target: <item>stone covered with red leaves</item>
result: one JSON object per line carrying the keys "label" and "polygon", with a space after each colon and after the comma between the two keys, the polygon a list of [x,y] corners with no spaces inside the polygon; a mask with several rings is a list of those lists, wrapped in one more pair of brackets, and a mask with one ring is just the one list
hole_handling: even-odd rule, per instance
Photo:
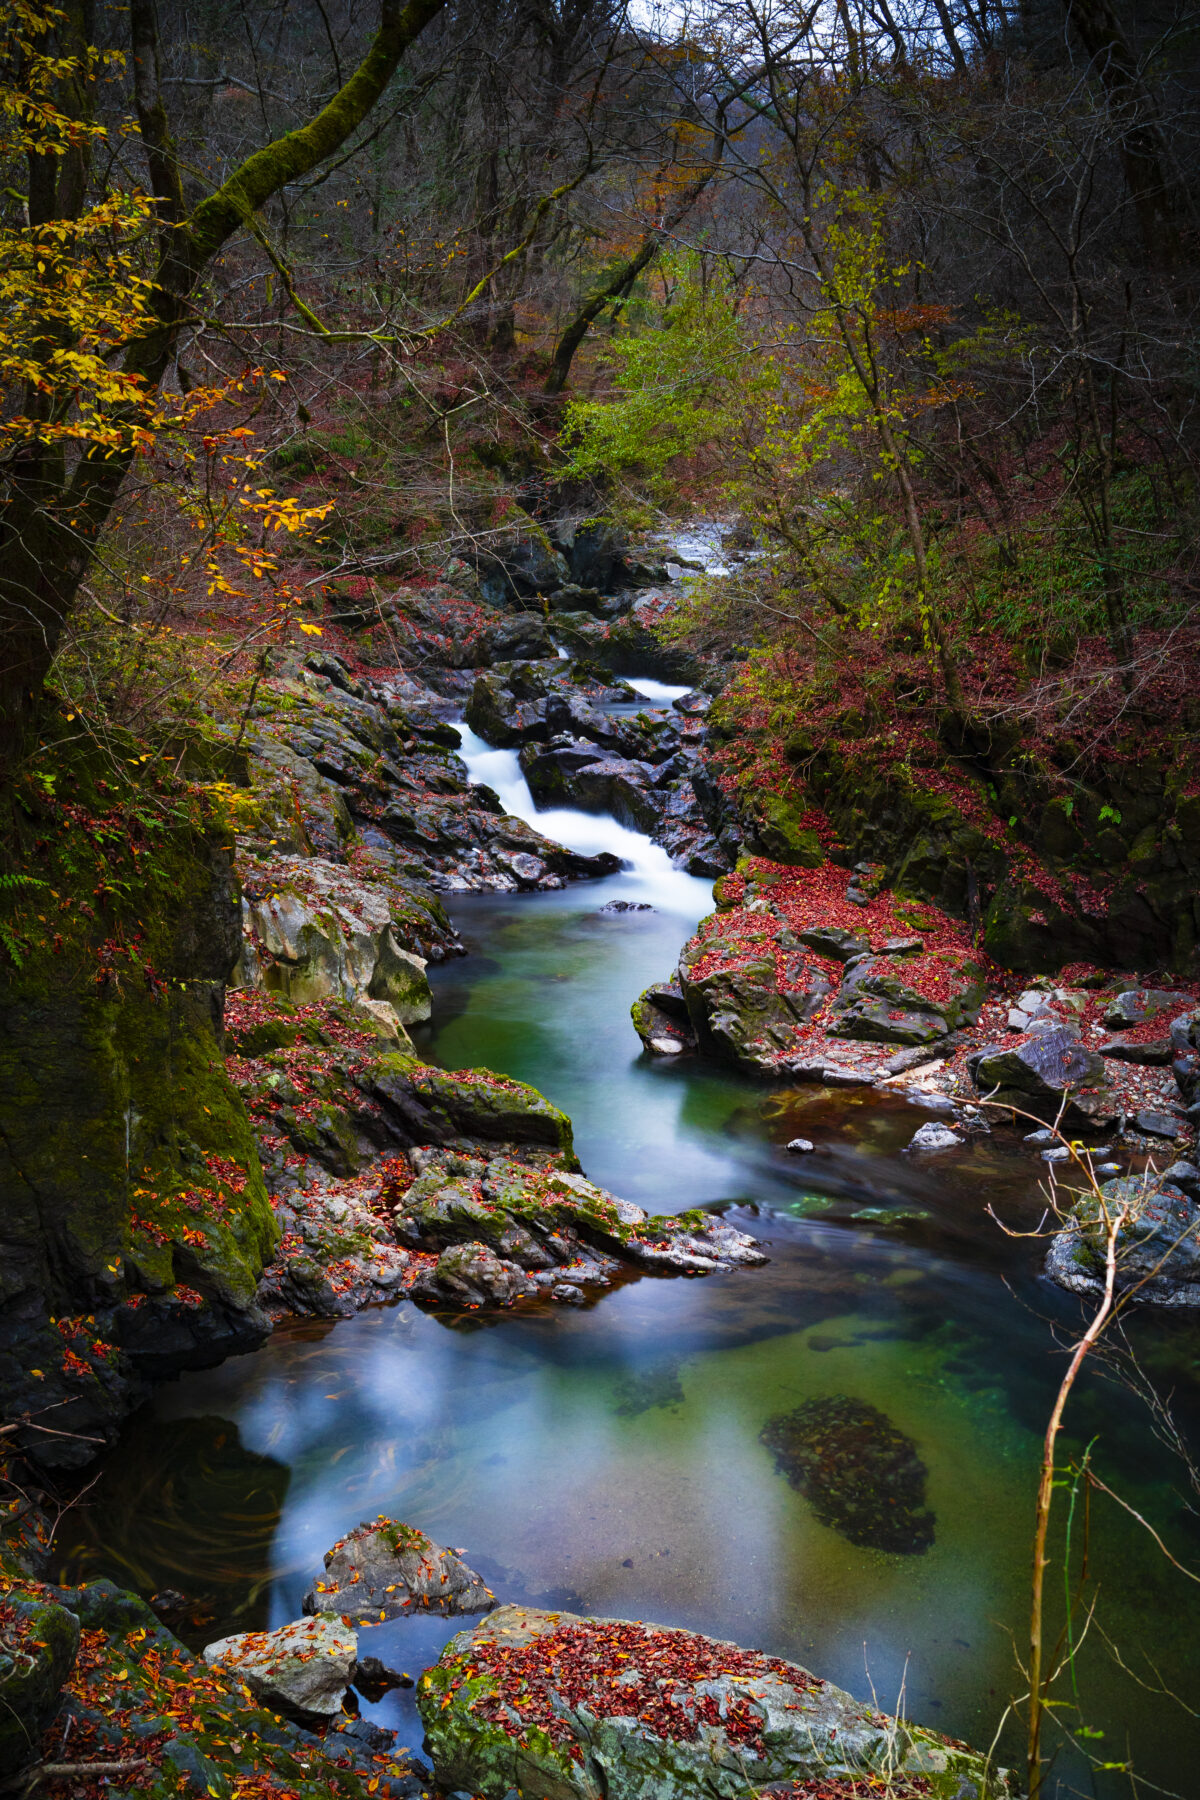
{"label": "stone covered with red leaves", "polygon": [[445,1071],[426,1064],[408,1048],[398,1049],[372,1014],[337,1000],[293,1006],[259,992],[231,994],[226,1020],[230,1072],[245,1097],[281,1236],[279,1249],[260,1286],[259,1299],[277,1317],[292,1313],[333,1316],[407,1294],[429,1302],[473,1307],[544,1298],[575,1304],[625,1271],[706,1274],[766,1260],[750,1239],[717,1217],[702,1213],[656,1218],[592,1185],[579,1172],[569,1119],[533,1089],[487,1070]]}
{"label": "stone covered with red leaves", "polygon": [[778,1784],[836,1782],[888,1776],[933,1800],[995,1800],[1014,1792],[1007,1777],[966,1745],[880,1712],[793,1663],[680,1629],[507,1606],[449,1642],[439,1662],[419,1680],[418,1703],[436,1776],[442,1785],[497,1800],[513,1790],[543,1800],[672,1800],[681,1792],[717,1800],[742,1800]]}
{"label": "stone covered with red leaves", "polygon": [[367,1800],[410,1800],[426,1791],[401,1750],[373,1752],[353,1736],[355,1719],[339,1710],[319,1734],[253,1697],[250,1684],[228,1669],[207,1666],[162,1626],[146,1603],[103,1580],[76,1589],[52,1587],[34,1580],[0,1582],[0,1622],[9,1638],[15,1619],[30,1620],[51,1656],[37,1707],[28,1709],[23,1722],[37,1729],[0,1740],[0,1766],[6,1778],[47,1765],[63,1767],[62,1775],[39,1774],[36,1791],[50,1800]]}
{"label": "stone covered with red leaves", "polygon": [[952,1099],[979,1119],[1061,1123],[1073,1132],[1122,1132],[1135,1147],[1191,1143],[1200,1119],[1200,982],[1161,989],[1135,986],[1128,974],[1068,964],[1055,976],[1015,977],[973,946],[968,924],[828,862],[816,869],[744,857],[714,888],[717,908],[685,946],[674,978],[648,988],[633,1007],[633,1021],[648,1051],[659,1056],[698,1050],[778,1081],[876,1085]]}
{"label": "stone covered with red leaves", "polygon": [[343,1621],[375,1622],[432,1611],[448,1614],[465,1614],[487,1611],[494,1605],[494,1594],[456,1552],[438,1544],[420,1529],[380,1515],[373,1521],[364,1521],[331,1547],[324,1557],[324,1573],[304,1596],[303,1609],[306,1614],[336,1613]]}

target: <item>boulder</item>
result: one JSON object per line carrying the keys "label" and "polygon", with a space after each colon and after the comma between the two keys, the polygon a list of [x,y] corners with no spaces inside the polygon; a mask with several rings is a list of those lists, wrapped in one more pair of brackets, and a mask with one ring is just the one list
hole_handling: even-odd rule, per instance
{"label": "boulder", "polygon": [[674,1055],[696,1046],[686,1002],[678,981],[651,984],[630,1007],[632,1020],[645,1049],[653,1055]]}
{"label": "boulder", "polygon": [[333,997],[354,1001],[403,1025],[430,1018],[431,995],[426,973],[426,959],[407,948],[393,922],[393,902],[386,887],[358,881],[346,867],[318,858],[283,857],[272,869],[269,890],[243,898],[243,952],[233,979],[234,987],[261,987],[287,1001],[302,1004]]}
{"label": "boulder", "polygon": [[218,1665],[246,1684],[263,1703],[299,1717],[329,1720],[339,1715],[357,1657],[357,1635],[334,1612],[322,1612],[314,1617],[292,1622],[273,1631],[237,1634],[213,1642],[203,1649],[203,1660],[210,1665]]}
{"label": "boulder", "polygon": [[848,969],[833,1003],[834,1019],[829,1028],[830,1036],[909,1045],[928,1044],[976,1020],[987,989],[982,969],[962,952],[947,949],[904,958],[887,955],[864,957]]}
{"label": "boulder", "polygon": [[363,1521],[324,1554],[325,1577],[316,1581],[301,1603],[306,1614],[336,1612],[340,1617],[366,1623],[412,1615],[425,1609],[453,1615],[487,1611],[494,1603],[494,1595],[453,1550],[440,1546],[418,1528],[380,1516],[374,1522]]}
{"label": "boulder", "polygon": [[777,1470],[808,1499],[818,1519],[856,1545],[903,1555],[924,1554],[934,1543],[935,1516],[926,1506],[926,1470],[915,1443],[878,1409],[867,1402],[841,1395],[812,1399],[768,1421],[759,1435],[763,1444],[774,1454]]}
{"label": "boulder", "polygon": [[947,1126],[935,1121],[928,1121],[918,1128],[907,1148],[911,1151],[940,1151],[961,1146],[964,1140],[954,1131]]}
{"label": "boulder", "polygon": [[492,1800],[517,1792],[560,1800],[649,1800],[685,1793],[706,1800],[748,1800],[771,1784],[886,1779],[895,1795],[924,1794],[931,1800],[997,1800],[1011,1791],[1004,1774],[990,1771],[983,1757],[920,1726],[886,1716],[795,1664],[683,1630],[506,1605],[472,1631],[457,1634],[418,1684],[417,1699],[438,1784]]}
{"label": "boulder", "polygon": [[[871,947],[868,934],[864,931],[829,925],[813,925],[796,928],[796,935],[800,942],[810,948],[817,954],[846,964],[853,958],[869,952]],[[916,945],[919,949],[922,941],[917,939]]]}
{"label": "boulder", "polygon": [[509,1305],[518,1300],[536,1298],[540,1289],[518,1266],[500,1258],[483,1242],[467,1242],[445,1249],[433,1266],[421,1270],[411,1284],[411,1297],[431,1303],[470,1307]]}
{"label": "boulder", "polygon": [[1170,1029],[1172,1052],[1172,1068],[1178,1088],[1191,1116],[1195,1116],[1194,1110],[1200,1103],[1200,1010],[1194,1010],[1188,1014],[1173,1020]]}
{"label": "boulder", "polygon": [[1119,993],[1105,1012],[1105,1023],[1112,1029],[1125,1029],[1141,1024],[1147,1019],[1169,1011],[1182,1012],[1195,1007],[1195,997],[1186,992],[1143,988],[1136,988]]}
{"label": "boulder", "polygon": [[1105,1182],[1097,1194],[1083,1193],[1068,1214],[1062,1230],[1056,1234],[1047,1259],[1046,1271],[1061,1287],[1093,1298],[1104,1292],[1107,1223],[1123,1208],[1129,1212],[1116,1238],[1116,1291],[1127,1294],[1135,1288],[1137,1300],[1168,1306],[1200,1305],[1200,1206],[1179,1187],[1165,1178],[1126,1176]]}
{"label": "boulder", "polygon": [[0,1770],[14,1776],[40,1755],[41,1736],[56,1714],[63,1698],[61,1690],[73,1668],[80,1641],[80,1620],[63,1606],[16,1590],[0,1597]]}
{"label": "boulder", "polygon": [[1079,1094],[1081,1089],[1105,1086],[1107,1079],[1102,1059],[1082,1046],[1074,1029],[1062,1026],[1015,1045],[990,1045],[972,1054],[967,1064],[978,1092],[996,1102],[1053,1121],[1066,1099],[1071,1101],[1074,1109],[1092,1115],[1094,1109],[1079,1104],[1095,1096]]}

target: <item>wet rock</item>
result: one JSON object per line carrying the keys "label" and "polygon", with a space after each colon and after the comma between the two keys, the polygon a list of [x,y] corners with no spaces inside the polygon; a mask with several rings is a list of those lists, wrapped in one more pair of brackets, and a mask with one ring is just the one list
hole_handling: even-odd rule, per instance
{"label": "wet rock", "polygon": [[797,1154],[810,1154],[815,1152],[816,1146],[812,1140],[802,1137],[798,1137],[789,1141],[785,1147],[787,1151]]}
{"label": "wet rock", "polygon": [[373,1522],[363,1521],[330,1549],[324,1556],[325,1575],[304,1595],[303,1610],[307,1613],[334,1613],[363,1623],[408,1616],[425,1609],[453,1615],[487,1611],[494,1603],[494,1595],[454,1551],[440,1546],[418,1528],[380,1516]]}
{"label": "wet rock", "polygon": [[921,1554],[933,1544],[935,1519],[924,1503],[926,1471],[914,1443],[875,1407],[866,1402],[842,1396],[811,1400],[769,1421],[760,1434],[761,1441],[774,1454],[777,1468],[811,1503],[818,1519],[857,1545],[903,1554]]}
{"label": "wet rock", "polygon": [[1110,1028],[1123,1029],[1141,1024],[1147,1019],[1172,1010],[1180,1013],[1195,1006],[1194,997],[1187,992],[1139,988],[1119,993],[1105,1013],[1105,1022]]}
{"label": "wet rock", "polygon": [[412,1677],[385,1664],[379,1657],[369,1655],[358,1659],[353,1672],[353,1686],[372,1704],[377,1703],[388,1692],[398,1689],[410,1688],[415,1684]]}
{"label": "wet rock", "polygon": [[747,1800],[779,1783],[847,1786],[884,1780],[899,1797],[925,1793],[933,1800],[998,1800],[1010,1791],[1006,1777],[969,1749],[909,1722],[889,1718],[798,1666],[683,1630],[506,1605],[473,1630],[456,1635],[418,1685],[418,1703],[437,1780],[442,1787],[496,1800],[514,1791],[566,1800],[646,1800],[680,1794]]}
{"label": "wet rock", "polygon": [[512,1305],[515,1301],[536,1297],[539,1290],[518,1265],[500,1258],[486,1245],[479,1241],[453,1245],[442,1253],[434,1266],[422,1269],[414,1279],[410,1291],[413,1297],[435,1304],[447,1304],[471,1307]]}
{"label": "wet rock", "polygon": [[1189,1111],[1189,1117],[1198,1118],[1194,1110],[1200,1102],[1200,1010],[1195,1010],[1173,1021],[1170,1030],[1172,1049],[1172,1069],[1178,1088]]}
{"label": "wet rock", "polygon": [[614,900],[607,903],[598,910],[603,914],[623,914],[633,912],[651,912],[655,910],[649,903],[623,900]]}
{"label": "wet rock", "polygon": [[834,1019],[828,1028],[831,1036],[915,1045],[931,1043],[966,1024],[976,1022],[987,989],[982,970],[970,958],[957,951],[938,951],[897,961],[891,957],[871,956],[855,963],[847,972],[833,1002]]}
{"label": "wet rock", "polygon": [[1146,1175],[1120,1177],[1102,1184],[1098,1196],[1083,1192],[1067,1216],[1062,1230],[1055,1236],[1046,1263],[1046,1274],[1068,1290],[1092,1297],[1104,1293],[1107,1221],[1115,1220],[1123,1209],[1128,1213],[1116,1237],[1116,1290],[1143,1302],[1171,1306],[1200,1305],[1200,1206],[1174,1183]]}
{"label": "wet rock", "polygon": [[339,1729],[338,1736],[349,1739],[371,1752],[387,1752],[396,1742],[397,1732],[377,1725],[363,1716],[343,1724]]}
{"label": "wet rock", "polygon": [[780,921],[770,913],[733,909],[710,916],[685,947],[679,962],[678,978],[696,1039],[705,1052],[756,1068],[771,1067],[779,1054],[794,1048],[800,1027],[814,1016],[830,993],[830,982],[819,966],[806,959],[799,947],[789,948]]}
{"label": "wet rock", "polygon": [[677,982],[651,984],[631,1006],[631,1017],[644,1047],[653,1054],[672,1055],[695,1048],[695,1037],[691,1027],[687,1003]]}
{"label": "wet rock", "polygon": [[332,1719],[340,1714],[357,1655],[357,1635],[331,1610],[272,1631],[236,1634],[207,1645],[202,1653],[205,1663],[222,1667],[248,1686],[253,1694],[266,1704],[303,1718]]}
{"label": "wet rock", "polygon": [[977,1091],[995,1102],[1049,1119],[1056,1118],[1065,1099],[1071,1099],[1076,1111],[1080,1111],[1081,1088],[1102,1086],[1107,1080],[1102,1059],[1082,1046],[1075,1031],[1063,1026],[1015,1046],[990,1045],[972,1054],[967,1063]]}
{"label": "wet rock", "polygon": [[964,1140],[954,1131],[948,1127],[935,1121],[928,1121],[918,1129],[907,1147],[911,1151],[941,1151],[961,1146]]}

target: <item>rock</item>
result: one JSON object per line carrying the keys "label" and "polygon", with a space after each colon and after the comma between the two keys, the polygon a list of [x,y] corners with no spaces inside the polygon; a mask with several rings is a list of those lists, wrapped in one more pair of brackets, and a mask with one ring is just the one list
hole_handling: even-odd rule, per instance
{"label": "rock", "polygon": [[486,1611],[495,1603],[491,1591],[454,1551],[442,1547],[417,1528],[381,1516],[372,1522],[362,1522],[324,1554],[325,1577],[315,1582],[301,1603],[306,1614],[332,1612],[364,1623],[407,1616],[427,1610],[453,1615]]}
{"label": "rock", "polygon": [[866,931],[853,931],[842,927],[818,925],[798,928],[796,934],[799,941],[820,955],[847,963],[852,957],[870,952],[870,940]]}
{"label": "rock", "polygon": [[1119,1037],[1115,1037],[1097,1046],[1099,1054],[1105,1058],[1148,1066],[1160,1066],[1169,1064],[1172,1060],[1172,1043],[1169,1037],[1149,1041],[1139,1042]]}
{"label": "rock", "polygon": [[607,903],[598,910],[602,913],[607,914],[613,913],[622,914],[632,912],[651,912],[655,910],[649,903],[623,900],[614,900]]}
{"label": "rock", "polygon": [[1162,1175],[1163,1182],[1177,1187],[1193,1202],[1200,1203],[1200,1168],[1185,1160],[1179,1160],[1169,1166]]}
{"label": "rock", "polygon": [[395,1744],[398,1733],[379,1726],[365,1717],[360,1717],[340,1726],[338,1733],[339,1738],[348,1738],[372,1752],[386,1752]]}
{"label": "rock", "polygon": [[960,1146],[964,1140],[950,1128],[935,1121],[928,1121],[918,1128],[907,1148],[911,1150],[928,1151],[939,1151]]}
{"label": "rock", "polygon": [[1046,1272],[1062,1287],[1093,1298],[1105,1290],[1106,1219],[1115,1219],[1123,1207],[1130,1214],[1118,1232],[1116,1243],[1116,1286],[1121,1294],[1136,1289],[1135,1298],[1143,1302],[1173,1306],[1200,1304],[1200,1207],[1175,1184],[1144,1175],[1122,1177],[1103,1183],[1097,1196],[1083,1193],[1068,1214],[1062,1230],[1056,1234],[1047,1259]]}
{"label": "rock", "polygon": [[[277,1704],[263,1704],[234,1667],[208,1666],[161,1626],[145,1603],[102,1580],[75,1588],[49,1590],[87,1632],[87,1655],[76,1662],[55,1749],[66,1730],[66,1757],[118,1763],[142,1746],[151,1751],[153,1768],[97,1791],[132,1795],[146,1791],[142,1774],[159,1796],[181,1797],[209,1794],[288,1795],[300,1800],[345,1800],[371,1792],[375,1800],[418,1800],[422,1790],[402,1752],[382,1763],[326,1713],[306,1715],[304,1724],[287,1717]],[[72,1796],[94,1784],[67,1780]]]}
{"label": "rock", "polygon": [[418,1685],[418,1703],[437,1780],[442,1787],[496,1800],[514,1791],[568,1800],[655,1800],[686,1794],[725,1800],[748,1800],[773,1785],[880,1777],[898,1785],[913,1776],[931,1800],[998,1800],[1011,1791],[1005,1774],[989,1771],[982,1756],[908,1721],[893,1720],[798,1666],[683,1630],[508,1605],[478,1627],[455,1637]]}
{"label": "rock", "polygon": [[1076,1110],[1082,1112],[1080,1090],[1086,1086],[1103,1086],[1107,1079],[1101,1059],[1081,1045],[1072,1029],[1062,1027],[1014,1046],[994,1045],[981,1049],[968,1058],[968,1067],[978,1092],[998,1104],[1005,1105],[1049,1119],[1056,1118],[1065,1099],[1071,1098]]}
{"label": "rock", "polygon": [[357,1656],[357,1634],[332,1612],[323,1612],[312,1618],[296,1621],[273,1631],[235,1634],[205,1646],[202,1659],[210,1665],[219,1665],[245,1683],[257,1698],[290,1714],[327,1720],[339,1716]]}
{"label": "rock", "polygon": [[1189,1111],[1189,1116],[1194,1116],[1191,1110],[1200,1100],[1200,1010],[1195,1010],[1185,1016],[1176,1018],[1171,1024],[1170,1033],[1173,1053],[1171,1065],[1177,1086]]}
{"label": "rock", "polygon": [[816,1013],[830,992],[829,982],[819,966],[809,962],[772,913],[735,908],[709,916],[683,950],[679,965],[679,983],[699,1046],[708,1053],[755,1068],[772,1068],[779,1054],[795,1047],[799,1027]]}
{"label": "rock", "polygon": [[414,1684],[413,1678],[407,1674],[394,1669],[374,1655],[359,1658],[353,1673],[353,1686],[372,1703],[376,1703],[386,1693],[398,1688],[411,1688]]}
{"label": "rock", "polygon": [[296,1005],[336,997],[389,1012],[397,1024],[427,1020],[432,1010],[425,958],[404,945],[404,927],[394,924],[395,889],[384,883],[368,884],[353,877],[348,869],[319,858],[282,857],[272,868],[270,891],[243,899],[243,952],[231,984],[235,987],[261,987]]}
{"label": "rock", "polygon": [[677,1054],[695,1047],[695,1039],[682,990],[677,982],[654,984],[645,990],[631,1008],[631,1018],[645,1049],[654,1054]]}
{"label": "rock", "polygon": [[950,950],[926,953],[900,961],[875,955],[857,962],[847,971],[833,1003],[834,1019],[828,1031],[833,1036],[906,1044],[928,1044],[977,1019],[987,989],[981,968],[962,952]]}
{"label": "rock", "polygon": [[903,1554],[921,1554],[934,1543],[934,1516],[925,1506],[926,1470],[917,1453],[917,1446],[872,1404],[843,1396],[810,1400],[768,1421],[759,1438],[775,1457],[777,1469],[811,1501],[817,1518],[857,1545]]}
{"label": "rock", "polygon": [[1133,1123],[1136,1130],[1146,1135],[1174,1141],[1182,1135],[1181,1122],[1170,1115],[1150,1110],[1143,1110],[1136,1113]]}
{"label": "rock", "polygon": [[1195,998],[1187,992],[1139,988],[1119,993],[1105,1013],[1105,1023],[1111,1028],[1122,1029],[1141,1024],[1144,1020],[1173,1009],[1182,1012],[1195,1006]]}
{"label": "rock", "polygon": [[803,1137],[798,1137],[789,1141],[785,1147],[789,1152],[797,1154],[809,1154],[815,1152],[816,1146],[813,1141]]}
{"label": "rock", "polygon": [[518,1300],[536,1297],[539,1288],[518,1267],[497,1257],[487,1245],[475,1241],[451,1246],[441,1254],[435,1266],[421,1270],[409,1289],[414,1298],[463,1306],[510,1305]]}
{"label": "rock", "polygon": [[930,1048],[923,1046],[913,1046],[901,1050],[888,1057],[881,1067],[885,1075],[901,1074],[936,1061],[940,1053],[940,1048]]}
{"label": "rock", "polygon": [[64,1607],[17,1590],[0,1596],[0,1767],[6,1775],[15,1775],[40,1756],[41,1736],[60,1708],[63,1687],[73,1667],[80,1642],[80,1620]]}

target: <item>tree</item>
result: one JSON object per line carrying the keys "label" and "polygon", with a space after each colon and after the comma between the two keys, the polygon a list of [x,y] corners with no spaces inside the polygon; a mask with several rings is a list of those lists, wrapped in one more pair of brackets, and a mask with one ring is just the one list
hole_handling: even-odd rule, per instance
{"label": "tree", "polygon": [[[92,42],[89,0],[70,0],[63,10],[39,0],[18,0],[8,27],[3,88],[9,166],[22,156],[28,169],[27,215],[4,233],[5,266],[22,265],[31,280],[28,301],[18,312],[19,341],[0,342],[0,361],[11,391],[22,390],[19,410],[4,431],[0,528],[0,723],[9,755],[36,717],[48,671],[102,533],[135,455],[158,428],[161,383],[197,307],[197,290],[217,254],[276,195],[333,156],[377,104],[411,44],[445,5],[445,0],[381,0],[378,27],[358,67],[306,123],[254,151],[211,193],[185,211],[180,169],[159,84],[157,35],[152,0],[133,0],[129,17],[135,105],[154,195],[89,190],[92,148],[102,135],[92,116],[93,91],[104,61]],[[151,221],[158,231],[153,266],[139,274],[134,253]]]}

